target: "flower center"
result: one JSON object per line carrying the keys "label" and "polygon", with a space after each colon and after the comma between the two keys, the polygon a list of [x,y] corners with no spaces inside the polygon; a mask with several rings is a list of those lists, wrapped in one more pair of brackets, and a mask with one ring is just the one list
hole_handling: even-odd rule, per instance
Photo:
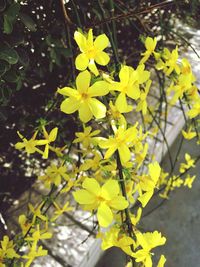
{"label": "flower center", "polygon": [[115,136],[116,142],[119,144],[117,145],[122,145],[120,144],[124,143],[124,139],[121,135],[117,134],[116,133],[116,138]]}
{"label": "flower center", "polygon": [[122,87],[122,88],[121,92],[126,93],[127,93],[128,89],[128,88],[129,87],[126,86]]}
{"label": "flower center", "polygon": [[90,59],[94,59],[96,52],[94,47],[90,47],[87,51],[88,56]]}
{"label": "flower center", "polygon": [[97,201],[102,202],[106,200],[100,195],[98,196],[97,197]]}
{"label": "flower center", "polygon": [[81,93],[81,98],[82,100],[86,100],[90,97],[89,96],[88,94],[84,92],[85,93]]}

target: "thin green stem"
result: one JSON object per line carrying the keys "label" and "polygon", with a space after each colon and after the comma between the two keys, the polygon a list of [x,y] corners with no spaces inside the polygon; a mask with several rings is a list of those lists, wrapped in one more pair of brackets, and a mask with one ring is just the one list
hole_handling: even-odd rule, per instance
{"label": "thin green stem", "polygon": [[[117,167],[119,175],[119,183],[121,188],[122,194],[125,198],[127,200],[128,200],[125,185],[123,173],[123,169],[120,158],[119,153],[117,150],[115,154],[116,155],[117,163]],[[127,226],[128,232],[128,233],[131,238],[134,238],[134,234],[132,226],[132,222],[131,221],[129,208],[130,207],[126,208],[124,212],[125,212],[125,217],[126,215],[125,222]],[[132,263],[134,267],[135,262],[133,258],[131,257]],[[132,244],[131,247],[132,251],[134,251],[134,248]]]}

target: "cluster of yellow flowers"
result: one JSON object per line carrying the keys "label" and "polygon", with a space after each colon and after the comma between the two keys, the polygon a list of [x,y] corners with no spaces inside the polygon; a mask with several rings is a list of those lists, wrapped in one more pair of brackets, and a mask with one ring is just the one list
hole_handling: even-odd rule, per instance
{"label": "cluster of yellow flowers", "polygon": [[[131,260],[143,267],[152,267],[152,249],[165,244],[166,240],[158,231],[142,233],[137,227],[142,215],[142,209],[148,204],[156,189],[161,189],[164,185],[165,191],[159,196],[167,198],[170,191],[183,185],[191,188],[195,177],[187,176],[184,181],[179,175],[174,175],[164,172],[157,161],[149,162],[147,137],[154,135],[151,125],[152,120],[148,120],[148,104],[147,100],[152,82],[150,78],[151,74],[146,68],[145,64],[150,57],[154,57],[156,69],[164,73],[170,83],[167,91],[171,106],[175,104],[178,99],[183,99],[190,108],[188,112],[189,118],[196,118],[200,113],[200,102],[197,88],[194,84],[195,79],[189,63],[185,58],[178,64],[178,50],[177,46],[172,52],[165,48],[161,52],[156,51],[157,40],[147,37],[145,41],[145,50],[137,68],[123,64],[115,77],[98,69],[97,65],[106,66],[110,60],[110,56],[103,50],[109,46],[109,41],[106,35],[102,34],[94,38],[92,29],[86,34],[76,31],[74,38],[81,52],[76,58],[75,63],[76,69],[82,71],[77,75],[74,87],[65,87],[56,91],[65,97],[60,106],[61,111],[67,114],[78,112],[78,116],[82,125],[82,131],[76,132],[72,145],[75,144],[74,148],[71,153],[79,155],[78,159],[66,158],[65,151],[66,147],[60,148],[51,145],[57,138],[58,127],[52,129],[49,134],[43,125],[41,132],[43,139],[36,139],[38,132],[37,130],[29,141],[18,132],[18,136],[23,140],[15,145],[16,149],[25,149],[28,155],[37,152],[41,154],[44,158],[48,158],[49,150],[55,152],[57,159],[49,165],[43,174],[37,177],[50,192],[49,197],[34,207],[29,203],[29,213],[20,215],[19,222],[22,231],[20,243],[14,244],[6,235],[1,242],[0,255],[0,267],[11,266],[14,261],[27,260],[21,266],[28,267],[36,257],[43,256],[48,253],[39,245],[39,240],[51,238],[52,234],[49,231],[49,226],[55,222],[64,213],[73,209],[68,200],[63,204],[61,200],[55,198],[54,192],[66,199],[71,191],[74,199],[82,208],[96,215],[98,226],[97,238],[102,238],[102,249],[107,249],[113,246],[121,248]],[[146,117],[147,131],[137,122],[128,122],[124,114],[131,113],[133,109]],[[180,163],[180,174],[182,175],[195,165],[195,161],[186,153],[185,157],[186,163]],[[191,139],[198,136],[192,123],[189,128],[182,132],[185,139]],[[162,254],[156,267],[163,267],[166,260]],[[50,204],[53,209],[53,216],[48,216],[48,208]],[[134,206],[137,200],[141,204],[136,213]],[[28,249],[26,254],[22,256],[21,245]],[[37,147],[44,146],[44,151]],[[127,266],[132,266],[130,261]]]}

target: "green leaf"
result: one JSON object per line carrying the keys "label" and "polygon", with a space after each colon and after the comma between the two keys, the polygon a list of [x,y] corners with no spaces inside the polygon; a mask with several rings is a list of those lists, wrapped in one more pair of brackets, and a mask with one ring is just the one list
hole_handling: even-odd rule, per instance
{"label": "green leaf", "polygon": [[9,19],[9,18],[5,13],[4,18],[4,22],[3,26],[4,30],[4,33],[9,34],[12,32],[13,28],[13,26],[10,20]]}
{"label": "green leaf", "polygon": [[1,61],[0,59],[0,76],[4,75],[9,69],[10,67],[9,63],[5,61]]}
{"label": "green leaf", "polygon": [[12,48],[6,45],[0,45],[0,59],[2,59],[6,61],[10,64],[16,64],[18,62],[19,58],[19,57],[16,51]]}
{"label": "green leaf", "polygon": [[0,104],[3,106],[7,105],[8,102],[11,96],[12,92],[13,91],[9,88],[5,86],[2,86],[0,89]]}
{"label": "green leaf", "polygon": [[3,78],[8,82],[15,83],[18,81],[19,77],[17,75],[15,70],[10,70],[7,72],[6,73]]}
{"label": "green leaf", "polygon": [[13,25],[16,20],[17,17],[19,13],[20,8],[20,4],[15,2],[12,4],[11,4],[4,14],[4,26],[3,24],[4,29],[4,33],[9,34],[13,31]]}
{"label": "green leaf", "polygon": [[30,31],[35,32],[37,30],[37,26],[36,24],[30,16],[26,14],[21,12],[19,15],[20,19],[22,22]]}
{"label": "green leaf", "polygon": [[8,9],[7,9],[5,13],[6,13],[12,23],[14,23],[14,22],[16,19],[19,13],[20,8],[20,4],[16,2],[14,2],[14,3],[10,5]]}
{"label": "green leaf", "polygon": [[19,76],[18,78],[17,83],[16,91],[19,91],[21,89],[22,85],[22,80]]}

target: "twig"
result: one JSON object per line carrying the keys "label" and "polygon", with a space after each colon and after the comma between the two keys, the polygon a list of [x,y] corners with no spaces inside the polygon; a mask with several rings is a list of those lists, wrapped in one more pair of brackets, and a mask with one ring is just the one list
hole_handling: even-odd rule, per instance
{"label": "twig", "polygon": [[115,20],[126,19],[124,18],[131,17],[137,17],[138,15],[147,13],[154,9],[163,8],[167,7],[172,4],[175,4],[174,1],[164,1],[164,2],[157,4],[151,6],[145,9],[140,10],[136,12],[137,11],[132,11],[125,14],[124,13],[113,17],[107,18],[102,21],[101,22],[86,26],[88,27],[86,28],[98,27],[106,23],[109,23]]}
{"label": "twig", "polygon": [[[117,167],[119,175],[119,182],[121,187],[122,193],[122,194],[125,198],[127,201],[127,195],[125,186],[123,173],[123,169],[120,158],[118,150],[115,154],[116,154],[117,163]],[[131,238],[135,237],[134,236],[134,232],[133,232],[131,220],[129,212],[129,208],[126,208],[125,211],[125,215],[126,217],[125,222],[128,228],[128,233]],[[132,263],[134,267],[134,265],[135,263],[133,258],[131,257]],[[132,251],[134,251],[134,248],[132,244],[131,247]]]}
{"label": "twig", "polygon": [[66,25],[67,24],[68,25],[72,25],[73,24],[68,15],[65,7],[64,2],[63,0],[60,0],[60,2],[63,13]]}

